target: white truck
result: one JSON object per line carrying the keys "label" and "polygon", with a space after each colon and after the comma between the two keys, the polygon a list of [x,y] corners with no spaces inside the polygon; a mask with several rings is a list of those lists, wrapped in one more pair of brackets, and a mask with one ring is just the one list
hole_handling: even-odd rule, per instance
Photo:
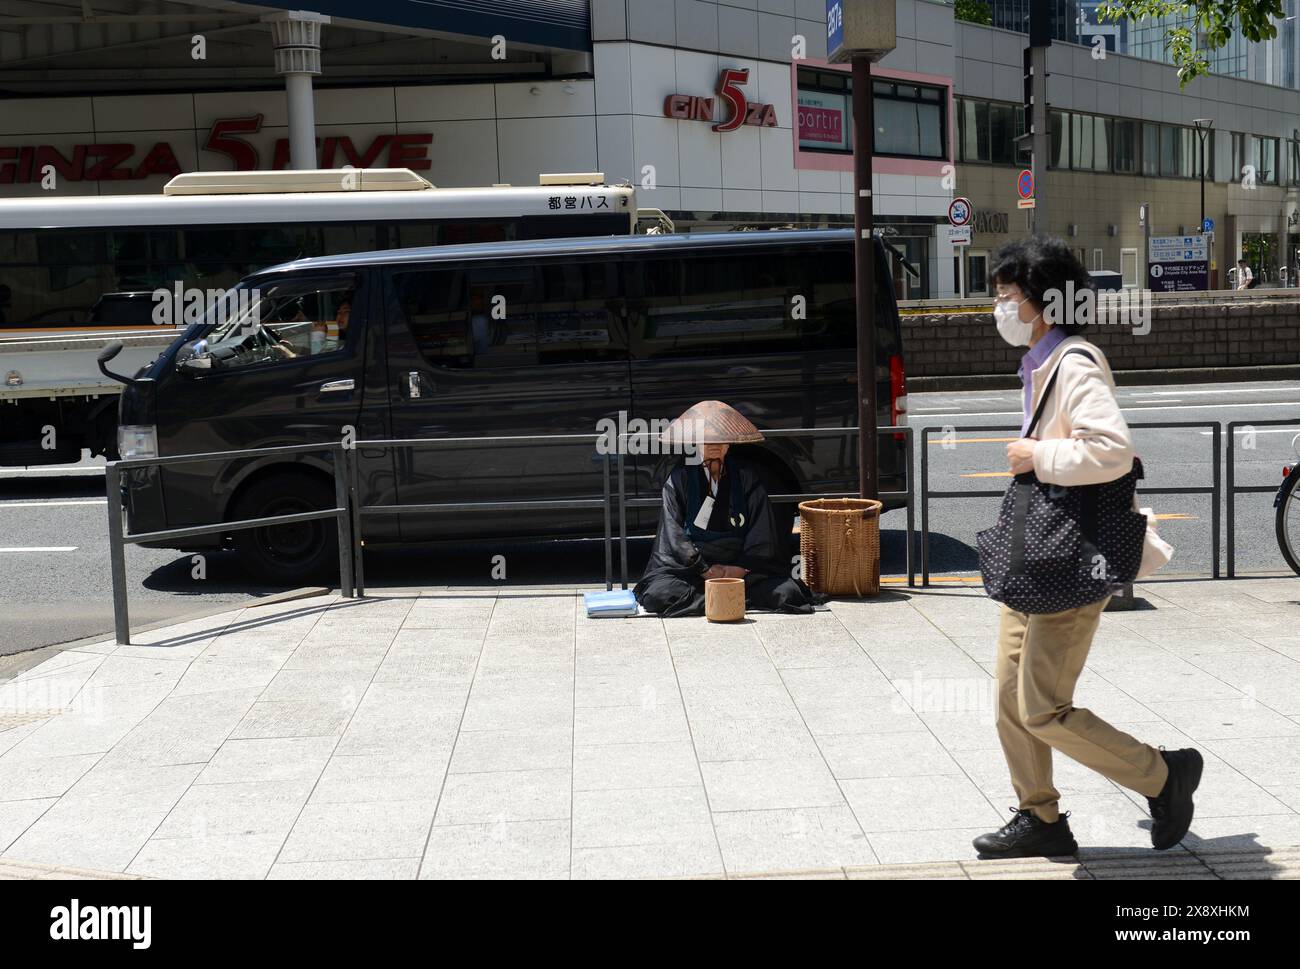
{"label": "white truck", "polygon": [[84,448],[94,455],[116,456],[117,405],[122,384],[103,375],[97,367],[96,357],[106,344],[117,339],[125,346],[113,365],[118,371],[130,374],[152,361],[176,338],[177,330],[171,326],[143,332],[138,328],[116,331],[110,328],[54,333],[46,331],[30,334],[13,331],[0,334],[0,466],[31,466],[77,462]]}

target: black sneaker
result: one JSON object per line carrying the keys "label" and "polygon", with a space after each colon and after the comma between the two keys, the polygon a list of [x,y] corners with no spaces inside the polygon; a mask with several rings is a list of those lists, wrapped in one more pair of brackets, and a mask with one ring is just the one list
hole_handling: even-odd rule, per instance
{"label": "black sneaker", "polygon": [[1192,796],[1199,784],[1203,769],[1203,757],[1196,749],[1188,748],[1169,752],[1161,749],[1161,754],[1170,770],[1164,787],[1157,797],[1148,799],[1150,813],[1153,821],[1151,835],[1153,847],[1158,850],[1165,850],[1178,844],[1188,831],[1193,818],[1194,807]]}
{"label": "black sneaker", "polygon": [[1078,850],[1078,845],[1070,830],[1066,815],[1061,815],[1056,822],[1048,824],[1028,810],[1009,808],[1013,813],[1012,819],[996,832],[979,836],[972,841],[981,858],[1006,858],[1074,855]]}

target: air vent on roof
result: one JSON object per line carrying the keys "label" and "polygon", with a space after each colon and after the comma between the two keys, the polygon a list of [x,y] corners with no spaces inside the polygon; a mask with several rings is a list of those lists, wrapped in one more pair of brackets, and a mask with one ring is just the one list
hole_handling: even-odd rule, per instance
{"label": "air vent on roof", "polygon": [[166,195],[254,194],[280,193],[423,190],[435,187],[410,169],[400,168],[381,169],[328,169],[306,170],[194,172],[177,175],[167,183],[163,190]]}
{"label": "air vent on roof", "polygon": [[544,186],[557,185],[589,185],[598,186],[604,184],[604,172],[587,172],[585,173],[556,173],[539,175],[539,185]]}

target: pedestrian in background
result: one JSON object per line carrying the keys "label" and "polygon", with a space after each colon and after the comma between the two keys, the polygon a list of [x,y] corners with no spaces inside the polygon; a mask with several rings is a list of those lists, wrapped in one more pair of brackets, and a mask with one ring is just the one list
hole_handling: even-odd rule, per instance
{"label": "pedestrian in background", "polygon": [[1252,288],[1254,281],[1254,275],[1244,258],[1237,261],[1237,269],[1236,290],[1242,290]]}
{"label": "pedestrian in background", "polygon": [[[1118,784],[1147,796],[1152,820],[1151,840],[1156,849],[1172,848],[1186,834],[1193,816],[1192,794],[1199,783],[1204,761],[1195,748],[1168,752],[1143,743],[1072,703],[1074,691],[1109,596],[1101,601],[1056,613],[1027,614],[1002,606],[997,653],[998,707],[996,728],[1019,802],[1010,821],[996,832],[979,836],[972,842],[982,857],[1058,856],[1076,853],[1078,846],[1058,805],[1060,795],[1052,783],[1052,750],[1058,750]],[[1039,482],[1065,487],[1101,484],[1128,475],[1134,460],[1130,433],[1116,399],[1112,374],[1102,351],[1079,335],[1070,305],[1053,326],[1043,318],[1048,301],[1062,298],[1069,282],[1076,293],[1091,285],[1089,274],[1061,239],[1036,237],[1003,245],[992,258],[992,276],[997,288],[994,313],[999,334],[1013,346],[1027,348],[1018,371],[1024,386],[1022,437],[1006,447],[1011,473],[1033,472]],[[1059,364],[1059,374],[1033,438],[1024,437],[1048,381]],[[1088,353],[1067,353],[1073,347],[1085,347]]]}

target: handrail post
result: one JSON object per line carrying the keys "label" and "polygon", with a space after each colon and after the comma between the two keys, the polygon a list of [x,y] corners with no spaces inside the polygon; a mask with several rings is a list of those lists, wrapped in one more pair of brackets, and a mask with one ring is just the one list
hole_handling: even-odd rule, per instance
{"label": "handrail post", "polygon": [[1216,420],[1212,427],[1212,446],[1213,450],[1212,471],[1212,513],[1211,517],[1212,543],[1212,578],[1216,579],[1220,578],[1220,522],[1221,476],[1220,454],[1222,423]]}
{"label": "handrail post", "polygon": [[602,456],[603,499],[605,578],[605,585],[606,591],[612,591],[613,581],[612,552],[612,515],[611,500],[610,459],[609,454],[605,452]]}
{"label": "handrail post", "polygon": [[122,514],[121,473],[114,461],[106,464],[106,479],[109,543],[115,634],[116,643],[130,646],[129,607],[126,580]]}
{"label": "handrail post", "polygon": [[[1235,429],[1238,422],[1233,421],[1227,423],[1226,458],[1226,487],[1225,491],[1226,509],[1226,577],[1230,579],[1235,578],[1235,496],[1236,492],[1235,479]],[[1218,455],[1218,443],[1216,438],[1216,460]],[[1217,500],[1215,506],[1217,512]]]}
{"label": "handrail post", "polygon": [[627,531],[627,517],[623,438],[620,434],[619,441],[619,449],[617,455],[617,469],[619,504],[619,532],[620,552],[621,586],[623,590],[627,590],[628,574]]}
{"label": "handrail post", "polygon": [[905,471],[906,477],[906,516],[907,524],[906,553],[905,557],[909,588],[915,587],[915,568],[914,553],[915,531],[914,519],[915,505],[914,452],[914,436],[909,425],[904,431],[906,451]]}
{"label": "handrail post", "polygon": [[359,482],[359,447],[355,445],[347,450],[347,464],[351,496],[351,517],[352,564],[356,597],[365,598],[365,585],[361,501]]}
{"label": "handrail post", "polygon": [[335,506],[339,509],[336,516],[339,552],[339,585],[341,598],[354,598],[354,578],[352,570],[352,542],[348,490],[345,480],[345,448],[341,442],[332,449],[333,474],[335,489]]}
{"label": "handrail post", "polygon": [[921,544],[922,587],[929,587],[930,583],[929,560],[929,534],[928,511],[929,479],[928,442],[930,427],[924,427],[921,433],[921,493],[920,498]]}

